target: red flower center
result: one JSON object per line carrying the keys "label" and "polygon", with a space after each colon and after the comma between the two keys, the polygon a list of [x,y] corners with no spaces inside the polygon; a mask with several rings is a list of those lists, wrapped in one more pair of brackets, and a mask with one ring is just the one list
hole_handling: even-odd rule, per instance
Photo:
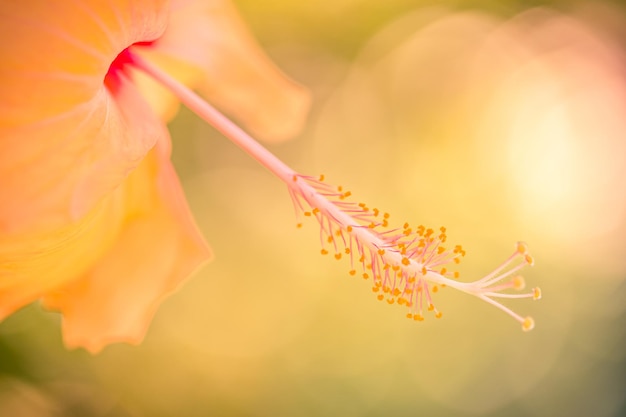
{"label": "red flower center", "polygon": [[122,50],[112,62],[105,76],[104,81],[105,86],[112,92],[114,92],[118,90],[121,84],[121,77],[124,76],[128,77],[129,75],[127,71],[127,65],[132,65],[133,61],[133,57],[130,51],[131,48],[136,45],[147,46],[151,45],[155,41],[145,41],[141,42],[137,42]]}

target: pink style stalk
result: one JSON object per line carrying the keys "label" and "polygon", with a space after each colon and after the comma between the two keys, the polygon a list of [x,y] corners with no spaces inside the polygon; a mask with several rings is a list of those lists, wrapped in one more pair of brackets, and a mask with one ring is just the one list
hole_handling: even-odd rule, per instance
{"label": "pink style stalk", "polygon": [[472,282],[459,282],[459,272],[449,270],[446,266],[451,263],[458,264],[466,252],[459,244],[451,250],[443,246],[447,239],[445,227],[441,227],[438,231],[421,226],[413,228],[407,223],[397,228],[390,227],[389,214],[361,203],[348,202],[351,193],[342,188],[325,184],[324,176],[314,177],[299,174],[267,150],[248,134],[188,88],[154,65],[126,50],[123,65],[118,65],[115,71],[124,71],[124,65],[130,65],[143,71],[168,89],[201,118],[213,126],[286,184],[298,216],[313,217],[319,222],[323,256],[332,253],[336,259],[348,258],[351,266],[350,274],[355,276],[359,268],[364,279],[372,279],[374,292],[379,300],[392,304],[397,303],[408,308],[407,318],[417,321],[424,320],[425,311],[430,311],[439,319],[443,314],[434,307],[431,293],[437,292],[440,287],[451,287],[476,297],[502,310],[520,323],[525,332],[534,328],[534,320],[530,317],[523,317],[496,300],[506,298],[531,298],[536,301],[541,298],[541,289],[533,288],[530,292],[520,293],[503,292],[507,290],[524,290],[525,282],[518,272],[526,266],[535,263],[525,243],[518,243],[513,253],[500,265],[484,277]]}

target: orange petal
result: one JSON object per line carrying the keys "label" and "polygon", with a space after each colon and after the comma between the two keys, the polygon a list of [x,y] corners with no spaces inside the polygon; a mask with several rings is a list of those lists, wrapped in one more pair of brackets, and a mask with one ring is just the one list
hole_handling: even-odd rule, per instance
{"label": "orange petal", "polygon": [[[280,141],[296,135],[303,125],[309,107],[310,99],[306,90],[286,77],[266,56],[250,34],[230,2],[223,0],[206,1],[196,0],[173,0],[169,25],[164,35],[151,45],[137,48],[144,56],[179,80],[197,86],[209,102],[239,120],[256,136],[265,140]],[[139,75],[137,79],[146,95],[154,95],[151,103],[161,103],[157,111],[164,113],[162,97],[164,90],[159,91],[151,81]]]}
{"label": "orange petal", "polygon": [[209,249],[195,226],[173,168],[166,155],[158,156],[156,150],[151,153],[115,193],[118,204],[117,214],[124,216],[121,231],[111,249],[82,278],[48,294],[44,300],[46,306],[63,313],[63,328],[65,344],[69,347],[83,347],[94,353],[113,342],[139,343],[145,335],[147,328],[161,301],[178,288],[189,275],[210,257]]}
{"label": "orange petal", "polygon": [[163,1],[55,2],[53,6],[46,0],[27,0],[18,2],[0,2],[0,37],[6,41],[0,42],[0,110],[0,233],[26,233],[66,226],[91,210],[100,199],[116,187],[163,135],[163,127],[148,115],[149,107],[133,89],[122,89],[115,96],[104,87],[104,78],[111,63],[122,50],[135,42],[153,40],[162,34],[166,27],[168,7]]}

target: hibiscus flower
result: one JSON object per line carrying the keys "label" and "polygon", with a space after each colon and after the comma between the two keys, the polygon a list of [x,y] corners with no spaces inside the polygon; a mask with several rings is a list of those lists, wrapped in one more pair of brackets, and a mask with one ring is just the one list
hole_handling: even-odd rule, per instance
{"label": "hibiscus flower", "polygon": [[[174,290],[211,255],[196,227],[169,159],[171,143],[163,121],[172,115],[177,99],[243,149],[286,184],[298,216],[314,218],[319,224],[323,254],[350,261],[349,273],[370,281],[377,299],[405,307],[407,318],[420,322],[428,313],[441,318],[431,295],[444,285],[477,297],[509,314],[526,330],[533,329],[534,321],[505,307],[497,298],[541,298],[541,290],[511,294],[509,290],[523,290],[525,283],[518,271],[534,262],[525,244],[519,243],[510,257],[492,272],[474,282],[458,282],[459,273],[448,265],[459,263],[466,253],[460,245],[448,247],[446,228],[392,226],[388,212],[350,201],[351,191],[327,184],[323,177],[302,176],[269,152],[250,135],[281,140],[297,132],[309,103],[302,89],[284,78],[259,51],[227,3],[220,1],[181,0],[165,1],[128,0],[50,3],[43,0],[29,0],[0,7],[0,35],[15,41],[3,43],[0,80],[3,93],[0,126],[0,292],[0,318],[39,298],[46,307],[62,312],[65,344],[96,352],[112,341],[140,342],[160,301]],[[239,120],[247,132],[215,109],[209,101]],[[195,86],[207,100],[192,92],[190,86]]]}
{"label": "hibiscus flower", "polygon": [[302,123],[309,103],[306,92],[279,72],[259,49],[229,3],[222,0],[135,0],[50,2],[44,0],[6,1],[0,4],[0,88],[2,92],[0,111],[0,319],[37,299],[62,314],[65,345],[96,352],[112,341],[140,342],[159,304],[212,255],[193,220],[169,158],[171,143],[165,123],[174,113],[177,104],[171,93],[127,64],[125,58],[131,50],[187,85],[192,86],[258,136],[279,141],[294,134]]}

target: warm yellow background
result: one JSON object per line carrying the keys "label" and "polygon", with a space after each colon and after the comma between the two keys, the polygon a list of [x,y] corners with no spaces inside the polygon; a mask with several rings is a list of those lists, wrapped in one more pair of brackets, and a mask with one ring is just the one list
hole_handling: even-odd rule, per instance
{"label": "warm yellow background", "polygon": [[[319,256],[318,232],[313,221],[296,230],[291,202],[283,184],[184,108],[171,126],[175,163],[198,221],[217,257],[162,306],[142,346],[115,345],[94,358],[82,351],[68,352],[61,345],[58,317],[31,305],[0,325],[0,416],[33,417],[62,416],[514,416],[619,416],[626,412],[626,256],[626,191],[626,104],[624,10],[574,7],[572,2],[560,2],[561,10],[576,11],[553,28],[527,23],[555,12],[528,9],[528,2],[490,1],[327,0],[311,2],[239,0],[236,4],[269,54],[288,74],[311,89],[315,101],[306,130],[294,141],[269,147],[295,169],[308,174],[325,173],[328,180],[350,189],[356,199],[390,212],[394,221],[447,227],[449,239],[466,247],[468,255],[461,266],[462,279],[478,279],[510,254],[517,239],[528,242],[537,266],[524,272],[528,286],[542,286],[544,297],[540,302],[514,300],[507,305],[536,319],[536,330],[524,334],[517,323],[492,307],[447,288],[437,294],[435,302],[445,317],[416,323],[405,319],[403,308],[378,303],[366,282],[348,275],[349,265]],[[548,43],[576,39],[557,59],[535,56],[525,48],[529,40]],[[528,30],[493,36],[493,30],[507,30],[501,22],[516,14]],[[584,31],[574,18],[594,23]]]}

